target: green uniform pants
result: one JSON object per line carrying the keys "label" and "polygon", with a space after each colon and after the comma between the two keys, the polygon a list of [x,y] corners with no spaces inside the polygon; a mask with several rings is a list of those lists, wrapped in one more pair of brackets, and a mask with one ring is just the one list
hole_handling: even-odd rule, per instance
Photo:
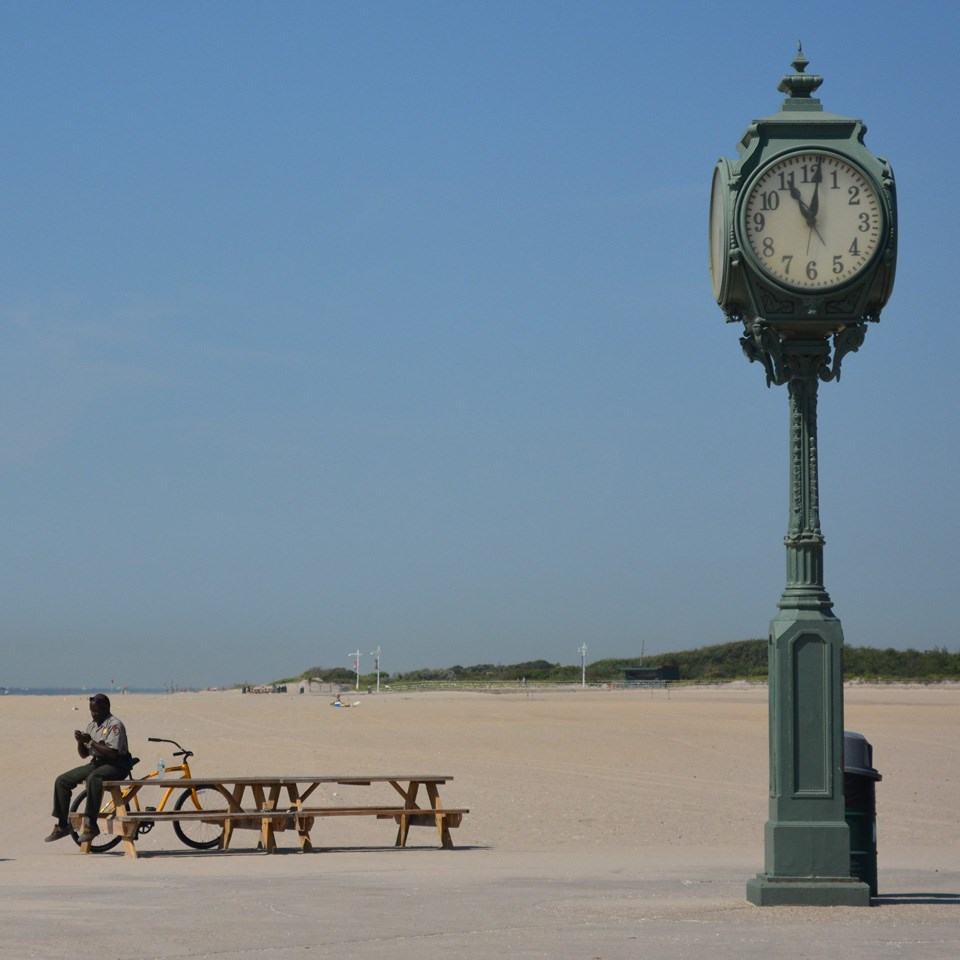
{"label": "green uniform pants", "polygon": [[53,815],[60,824],[67,824],[72,791],[82,783],[86,783],[87,792],[84,816],[88,818],[91,825],[95,825],[101,806],[104,780],[117,780],[127,778],[129,771],[128,765],[121,763],[116,764],[102,763],[96,765],[91,762],[66,772],[57,777],[54,788]]}

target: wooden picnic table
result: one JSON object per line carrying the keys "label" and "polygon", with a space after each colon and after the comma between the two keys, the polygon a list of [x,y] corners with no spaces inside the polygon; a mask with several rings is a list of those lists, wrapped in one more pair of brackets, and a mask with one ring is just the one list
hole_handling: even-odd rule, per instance
{"label": "wooden picnic table", "polygon": [[[198,820],[223,826],[223,837],[219,849],[228,849],[234,829],[254,829],[260,831],[260,847],[269,854],[276,850],[276,832],[296,828],[301,851],[313,850],[310,833],[316,819],[339,816],[372,816],[398,822],[395,846],[406,847],[408,829],[415,825],[435,825],[442,848],[453,848],[449,828],[457,827],[468,810],[443,808],[438,787],[454,779],[445,775],[376,775],[356,776],[324,775],[238,776],[132,779],[103,782],[116,808],[113,815],[99,821],[100,828],[121,833],[126,854],[136,859],[136,839],[141,825],[148,822]],[[145,789],[213,789],[222,796],[225,803],[222,809],[164,809],[160,811],[140,809],[139,799]],[[389,784],[400,799],[391,805],[348,805],[339,796],[337,805],[311,805],[308,801],[322,785],[369,787],[375,784]],[[421,788],[425,790],[427,805],[420,806]],[[81,845],[82,852],[89,852],[89,845]]]}

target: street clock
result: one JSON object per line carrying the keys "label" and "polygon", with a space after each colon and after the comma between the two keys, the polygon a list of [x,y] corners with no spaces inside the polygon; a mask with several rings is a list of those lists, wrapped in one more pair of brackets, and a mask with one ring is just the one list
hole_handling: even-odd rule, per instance
{"label": "street clock", "polygon": [[894,286],[897,237],[895,184],[891,166],[865,148],[863,122],[824,112],[814,94],[823,78],[804,73],[808,62],[799,49],[791,73],[778,86],[787,96],[776,114],[753,122],[740,140],[737,159],[721,159],[714,170],[709,218],[709,244],[712,291],[728,320],[744,324],[740,344],[748,360],[762,364],[768,385],[787,385],[789,408],[789,512],[785,538],[786,583],[771,624],[767,651],[770,761],[769,816],[764,828],[764,871],[747,883],[747,900],[758,905],[868,905],[875,883],[875,859],[852,845],[844,798],[843,631],[824,581],[824,538],[820,521],[820,447],[817,434],[819,384],[840,379],[843,357],[862,346],[869,322],[878,320]]}

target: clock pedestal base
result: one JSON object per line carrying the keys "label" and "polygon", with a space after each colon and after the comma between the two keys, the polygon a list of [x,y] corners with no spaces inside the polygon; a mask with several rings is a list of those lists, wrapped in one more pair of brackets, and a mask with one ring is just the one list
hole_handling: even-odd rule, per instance
{"label": "clock pedestal base", "polygon": [[[765,827],[765,870],[747,885],[747,900],[757,905],[870,905],[869,885],[851,877],[850,843],[843,791],[843,743],[842,628],[839,620],[829,612],[828,599],[820,610],[787,608],[771,623],[769,653],[770,777],[769,819]],[[791,602],[785,593],[781,606]]]}
{"label": "clock pedestal base", "polygon": [[771,878],[763,873],[747,883],[747,901],[758,906],[870,906],[870,891],[868,885],[858,880],[843,877],[806,879],[792,878]]}

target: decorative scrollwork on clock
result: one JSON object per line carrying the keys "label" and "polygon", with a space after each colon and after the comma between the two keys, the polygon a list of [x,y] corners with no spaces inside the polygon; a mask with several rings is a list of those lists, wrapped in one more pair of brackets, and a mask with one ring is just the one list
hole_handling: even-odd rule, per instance
{"label": "decorative scrollwork on clock", "polygon": [[783,316],[792,314],[795,309],[795,300],[779,297],[764,287],[758,287],[758,292],[762,315],[766,317],[777,316]]}
{"label": "decorative scrollwork on clock", "polygon": [[861,297],[863,289],[862,284],[851,289],[844,297],[835,299],[827,300],[825,304],[825,312],[829,315],[838,315],[849,316],[853,314],[856,309]]}
{"label": "decorative scrollwork on clock", "polygon": [[825,382],[840,380],[843,360],[848,353],[857,352],[864,342],[866,334],[866,322],[849,325],[832,337],[833,351],[832,365],[829,351],[805,353],[793,351],[785,353],[781,337],[766,321],[756,320],[745,328],[745,335],[739,339],[744,354],[750,362],[759,362],[765,370],[767,386],[783,384],[798,380],[818,379]]}

